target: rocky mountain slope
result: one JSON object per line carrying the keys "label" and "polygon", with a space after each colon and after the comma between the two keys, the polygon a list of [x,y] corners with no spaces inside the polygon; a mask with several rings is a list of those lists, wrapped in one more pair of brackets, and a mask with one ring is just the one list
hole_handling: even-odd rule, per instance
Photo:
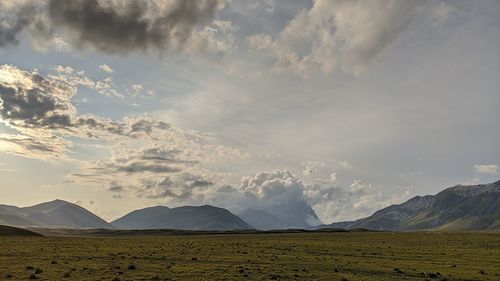
{"label": "rocky mountain slope", "polygon": [[389,206],[376,212],[371,216],[354,221],[335,223],[321,226],[321,227],[344,228],[348,229],[359,228],[363,228],[375,230],[429,230],[433,229],[448,230],[465,230],[496,229],[500,228],[500,180],[491,184],[473,185],[468,186],[460,185],[448,188],[434,195],[420,196],[415,197],[401,204]]}

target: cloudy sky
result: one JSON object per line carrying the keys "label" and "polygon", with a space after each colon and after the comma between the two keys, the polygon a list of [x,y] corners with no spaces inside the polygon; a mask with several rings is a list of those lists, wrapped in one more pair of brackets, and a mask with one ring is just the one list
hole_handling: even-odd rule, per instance
{"label": "cloudy sky", "polygon": [[455,184],[487,183],[500,179],[500,1],[312,0],[198,0],[127,0],[1,0],[0,9],[0,203],[24,206],[58,198],[78,203],[107,219],[115,218],[133,209],[160,204],[169,206],[211,204],[228,208],[236,213],[247,208],[295,199],[307,201],[325,223],[362,217],[382,207],[403,201],[415,195],[432,194]]}

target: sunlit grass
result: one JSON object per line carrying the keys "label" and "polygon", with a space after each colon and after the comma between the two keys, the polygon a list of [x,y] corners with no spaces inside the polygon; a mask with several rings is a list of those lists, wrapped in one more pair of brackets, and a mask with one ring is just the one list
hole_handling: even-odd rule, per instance
{"label": "sunlit grass", "polygon": [[500,235],[492,233],[341,233],[298,233],[294,234],[224,235],[190,236],[78,238],[73,237],[63,238],[5,238],[0,238],[0,280],[25,280],[32,276],[40,280],[427,280],[500,280]]}

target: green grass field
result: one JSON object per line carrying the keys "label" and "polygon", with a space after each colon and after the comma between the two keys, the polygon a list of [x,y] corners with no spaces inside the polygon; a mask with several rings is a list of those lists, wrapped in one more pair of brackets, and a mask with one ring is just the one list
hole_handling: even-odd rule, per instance
{"label": "green grass field", "polygon": [[186,236],[128,237],[0,237],[0,280],[26,280],[31,277],[40,280],[500,280],[500,233],[390,233],[356,232],[350,233],[243,234]]}

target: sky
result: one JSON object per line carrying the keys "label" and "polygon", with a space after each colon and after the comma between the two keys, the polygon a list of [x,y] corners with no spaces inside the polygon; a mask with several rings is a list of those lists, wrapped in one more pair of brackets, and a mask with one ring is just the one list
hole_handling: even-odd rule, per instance
{"label": "sky", "polygon": [[416,195],[434,194],[445,188],[459,184],[489,183],[500,179],[500,1],[476,1],[344,0],[203,0],[195,1],[173,0],[97,0],[0,0],[0,203],[25,206],[59,198],[80,204],[109,221],[135,209],[157,205],[175,206],[212,204],[237,212],[297,199],[307,201],[324,223],[362,218],[387,205],[401,203]]}

